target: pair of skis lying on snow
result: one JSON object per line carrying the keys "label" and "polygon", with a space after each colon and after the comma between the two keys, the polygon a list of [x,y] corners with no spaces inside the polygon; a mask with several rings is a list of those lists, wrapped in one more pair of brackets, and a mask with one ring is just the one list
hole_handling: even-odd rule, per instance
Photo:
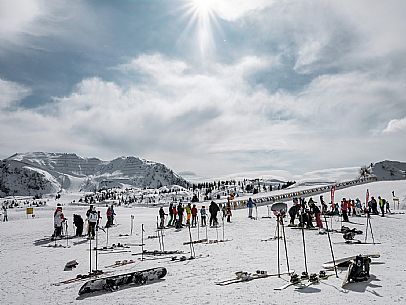
{"label": "pair of skis lying on snow", "polygon": [[[236,272],[236,276],[235,278],[222,281],[215,282],[216,285],[224,286],[232,284],[241,282],[245,282],[257,279],[261,279],[269,277],[272,277],[280,275],[290,275],[292,280],[294,278],[296,279],[284,285],[280,287],[274,289],[276,290],[282,290],[287,288],[293,285],[297,286],[298,289],[304,288],[316,283],[323,279],[326,279],[333,274],[326,275],[325,273],[320,273],[320,275],[312,276],[301,279],[294,272],[286,272],[278,274],[269,274],[265,271],[256,270],[256,273],[241,272]],[[307,283],[304,283],[303,280],[307,280]]]}

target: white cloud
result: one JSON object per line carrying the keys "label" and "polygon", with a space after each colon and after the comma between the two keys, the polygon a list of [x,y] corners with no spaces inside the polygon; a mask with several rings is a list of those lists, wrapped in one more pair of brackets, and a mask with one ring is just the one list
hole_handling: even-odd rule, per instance
{"label": "white cloud", "polygon": [[0,78],[0,110],[11,106],[29,95],[30,95],[31,91],[30,89],[17,83],[4,80]]}
{"label": "white cloud", "polygon": [[[258,73],[271,73],[279,63],[278,58],[245,57],[233,64],[214,64],[200,71],[184,61],[168,58],[160,54],[140,56],[119,67],[130,81],[124,86],[98,78],[83,79],[67,97],[55,97],[53,104],[30,110],[19,108],[15,110],[0,110],[0,126],[2,143],[7,143],[7,148],[3,153],[29,150],[74,151],[83,155],[109,158],[124,154],[135,155],[163,162],[179,170],[192,169],[204,175],[223,174],[272,166],[279,168],[321,168],[325,166],[356,165],[351,160],[376,161],[391,151],[398,157],[405,149],[400,145],[384,146],[377,151],[373,148],[382,143],[389,143],[390,139],[374,133],[374,129],[404,108],[403,97],[406,93],[401,80],[382,78],[373,73],[356,72],[319,76],[303,89],[295,93],[280,91],[271,93],[250,79]],[[17,89],[3,104],[14,103],[28,92],[25,88],[14,84]],[[359,145],[363,147],[362,151],[356,150]],[[386,98],[389,91],[391,99]]]}
{"label": "white cloud", "polygon": [[383,131],[383,133],[387,133],[406,132],[406,117],[405,117],[401,119],[395,119],[391,120]]}

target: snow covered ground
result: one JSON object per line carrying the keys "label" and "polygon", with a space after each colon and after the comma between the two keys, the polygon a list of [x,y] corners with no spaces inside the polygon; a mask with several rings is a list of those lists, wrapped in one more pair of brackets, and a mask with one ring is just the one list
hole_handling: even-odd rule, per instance
{"label": "snow covered ground", "polygon": [[[406,214],[394,214],[383,217],[373,216],[372,227],[376,245],[342,245],[342,234],[331,234],[336,258],[364,253],[381,253],[381,258],[372,260],[370,281],[351,284],[342,289],[341,285],[345,272],[339,273],[338,279],[333,276],[319,284],[300,290],[290,287],[282,291],[273,290],[287,283],[288,277],[273,277],[229,285],[223,287],[215,285],[215,281],[234,277],[234,272],[264,270],[273,273],[277,273],[277,241],[260,241],[275,235],[276,218],[261,218],[267,215],[267,207],[259,207],[257,220],[248,219],[246,210],[233,211],[232,223],[224,226],[224,238],[232,240],[224,243],[195,245],[196,255],[202,255],[199,259],[183,262],[172,262],[168,259],[141,261],[118,268],[103,268],[119,260],[138,259],[129,252],[98,255],[99,268],[117,274],[159,266],[167,267],[168,273],[163,281],[139,287],[126,288],[115,292],[96,295],[78,299],[78,290],[84,282],[55,286],[51,284],[89,272],[89,242],[82,239],[68,240],[70,248],[52,248],[34,245],[33,241],[51,235],[53,228],[53,206],[35,209],[36,217],[27,219],[23,209],[9,210],[9,222],[0,223],[0,304],[94,304],[98,303],[119,304],[276,304],[406,304],[406,286],[404,279],[406,268],[405,254]],[[145,236],[155,235],[157,208],[116,208],[118,226],[109,229],[109,243],[141,243],[141,223],[145,224]],[[386,182],[376,182],[336,191],[336,202],[345,197],[365,201],[365,192],[368,187],[371,196],[382,196],[391,201],[393,190],[400,201],[402,209],[406,206],[406,180]],[[322,263],[331,260],[331,255],[327,235],[320,235],[315,231],[305,231],[307,259],[309,273],[318,273],[322,268]],[[290,268],[301,274],[304,269],[303,251],[301,231],[285,228],[286,234]],[[186,228],[178,232],[173,229],[165,229],[165,250],[180,250],[189,251],[189,246],[182,244],[190,239]],[[72,213],[85,214],[86,207],[64,206],[64,212],[69,221],[69,231],[73,234]],[[208,239],[223,239],[223,227],[217,229],[208,227]],[[348,225],[365,231],[366,218],[354,217],[350,220],[357,223]],[[145,249],[152,250],[159,249],[158,239],[145,239]],[[65,263],[74,259],[80,263],[74,271],[63,271]],[[206,237],[206,231],[202,229],[192,228],[193,239]],[[130,234],[131,214],[135,217],[133,236],[119,237],[119,234]],[[281,269],[286,270],[285,252],[281,241]],[[106,246],[106,235],[102,230],[99,234],[99,245]],[[332,220],[333,228],[340,229],[339,218]],[[140,252],[141,247],[131,247],[133,253]],[[101,208],[101,212],[104,217],[107,208]],[[66,241],[56,242],[65,246]],[[80,241],[84,242],[77,245],[72,244]],[[325,199],[331,198],[326,192]],[[369,231],[367,240],[371,241]],[[364,234],[359,239],[364,240]]]}

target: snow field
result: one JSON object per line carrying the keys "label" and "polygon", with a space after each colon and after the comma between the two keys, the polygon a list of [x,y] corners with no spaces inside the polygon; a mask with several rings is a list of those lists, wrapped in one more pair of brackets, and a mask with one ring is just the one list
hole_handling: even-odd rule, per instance
{"label": "snow field", "polygon": [[[139,258],[130,253],[102,254],[98,256],[99,268],[117,274],[160,266],[168,268],[168,274],[162,281],[139,287],[130,287],[114,292],[78,299],[78,290],[84,282],[55,286],[51,284],[89,272],[89,242],[73,245],[83,239],[73,239],[68,241],[70,248],[51,248],[33,245],[33,241],[51,235],[53,230],[53,208],[35,209],[36,218],[26,219],[23,209],[9,210],[9,222],[0,224],[0,299],[2,304],[94,304],[104,302],[111,304],[155,304],[159,303],[176,304],[180,302],[190,304],[297,304],[302,303],[323,304],[405,304],[406,286],[403,280],[406,267],[404,256],[406,245],[404,239],[406,235],[406,214],[393,214],[386,217],[372,216],[372,225],[375,241],[382,243],[375,245],[357,245],[335,244],[344,241],[341,234],[331,233],[335,257],[339,258],[364,253],[381,253],[381,258],[372,260],[370,281],[351,284],[342,289],[341,285],[345,272],[339,273],[339,280],[333,276],[319,284],[297,291],[292,286],[280,292],[272,289],[287,284],[288,276],[270,277],[221,287],[214,284],[215,281],[232,278],[235,271],[247,271],[266,270],[270,273],[277,273],[277,240],[264,242],[260,239],[266,239],[275,235],[276,218],[261,218],[267,215],[267,206],[258,208],[258,220],[247,219],[247,210],[233,211],[232,223],[225,223],[225,238],[232,241],[215,244],[195,244],[195,253],[203,258],[182,262],[172,262],[168,259],[148,260],[117,268],[103,268],[119,260]],[[124,208],[116,207],[118,226],[109,229],[109,243],[141,243],[141,223],[145,225],[145,236],[155,235],[157,208]],[[357,197],[364,201],[367,187],[371,196],[389,198],[393,190],[404,206],[406,202],[406,181],[377,182],[336,191],[336,201],[349,197],[353,199]],[[320,235],[315,231],[305,231],[305,237],[308,269],[309,273],[319,273],[322,263],[332,260],[327,235]],[[290,267],[298,273],[304,272],[303,248],[301,231],[285,227]],[[164,229],[165,250],[178,250],[189,251],[189,245],[183,245],[189,238],[189,231],[185,228],[178,232],[174,229]],[[84,217],[87,207],[66,206],[63,210],[69,222],[69,234],[73,233],[72,215],[77,212]],[[359,223],[346,225],[365,231],[366,217],[350,217],[351,221]],[[223,228],[208,228],[208,239],[223,239]],[[158,239],[145,239],[145,250],[159,250]],[[73,271],[63,271],[65,263],[74,259],[80,263]],[[281,271],[286,271],[284,245],[280,240]],[[133,236],[119,238],[119,234],[130,234],[131,215],[135,215]],[[99,231],[99,246],[106,246],[106,233]],[[333,229],[339,229],[341,224],[338,217],[332,220]],[[132,253],[140,252],[142,247],[131,247]],[[104,225],[106,208],[100,208]],[[193,239],[197,239],[197,228],[192,228]],[[206,237],[205,229],[200,228],[200,238]],[[56,242],[66,246],[66,239]],[[327,193],[323,195],[327,202],[330,197]],[[365,233],[358,238],[364,241]],[[371,241],[370,231],[367,240]]]}

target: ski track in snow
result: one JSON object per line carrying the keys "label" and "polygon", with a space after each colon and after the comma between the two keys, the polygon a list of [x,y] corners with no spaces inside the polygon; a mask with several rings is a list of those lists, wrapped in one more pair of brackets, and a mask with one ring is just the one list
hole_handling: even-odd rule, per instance
{"label": "ski track in snow", "polygon": [[[24,210],[9,210],[9,223],[0,223],[0,271],[0,304],[94,304],[107,302],[111,304],[155,304],[159,303],[174,304],[181,303],[194,304],[301,304],[305,303],[320,304],[405,304],[406,288],[404,281],[406,244],[404,240],[406,233],[406,214],[393,214],[386,217],[372,216],[372,226],[375,240],[380,245],[357,245],[333,244],[335,257],[339,258],[364,253],[381,253],[381,258],[372,260],[370,281],[341,286],[345,272],[339,273],[339,279],[333,277],[304,289],[295,290],[293,286],[279,292],[273,289],[286,283],[288,276],[266,278],[220,287],[213,282],[235,277],[235,271],[247,271],[266,270],[270,273],[277,273],[277,240],[260,242],[275,235],[276,218],[260,218],[267,215],[267,207],[258,207],[259,220],[247,219],[247,210],[233,211],[232,223],[225,223],[225,239],[233,239],[229,242],[214,244],[194,244],[195,253],[204,256],[195,260],[171,263],[169,259],[148,260],[117,268],[103,268],[119,260],[140,258],[127,253],[99,255],[99,268],[118,274],[160,266],[167,267],[168,273],[164,280],[138,287],[130,287],[111,292],[78,299],[78,291],[85,281],[57,286],[51,284],[89,272],[89,242],[73,246],[74,238],[68,241],[70,248],[48,248],[34,245],[33,241],[51,235],[53,230],[52,220],[53,208],[35,208],[36,218],[25,219]],[[141,243],[141,222],[145,224],[145,237],[156,234],[156,217],[159,208],[118,208],[116,209],[118,226],[109,229],[109,243]],[[399,198],[406,198],[406,185],[405,181],[377,182],[336,191],[337,200],[345,197],[365,199],[365,192],[368,187],[372,197],[382,195],[387,199],[391,198],[390,194],[393,189]],[[332,260],[327,235],[320,235],[315,231],[305,231],[308,273],[319,273],[322,263]],[[290,268],[300,274],[304,269],[302,239],[301,230],[295,230],[285,227]],[[173,229],[164,230],[165,250],[181,250],[188,252],[190,247],[182,243],[189,240],[189,231],[185,228],[178,233]],[[79,213],[84,216],[86,207],[64,207],[65,216],[69,219],[69,233],[73,234],[72,213]],[[364,234],[356,237],[364,241],[366,217],[351,217],[350,220],[363,225],[350,224],[346,225],[362,230]],[[223,228],[208,228],[208,239],[223,238]],[[159,250],[158,239],[145,239],[145,250]],[[74,271],[62,271],[66,262],[75,259],[80,263]],[[130,214],[135,215],[133,236],[119,239],[118,235],[130,233]],[[281,272],[286,271],[284,245],[281,239],[280,246]],[[99,231],[99,246],[106,246],[106,233]],[[332,233],[332,242],[343,242],[342,234]],[[332,220],[333,229],[339,229],[341,224],[338,218]],[[205,228],[200,228],[200,239],[206,237]],[[101,208],[102,222],[104,224],[106,208]],[[197,228],[192,228],[193,239],[197,239]],[[130,247],[134,253],[140,252],[141,247]],[[66,239],[56,242],[66,246]],[[371,241],[370,231],[367,240]],[[327,192],[324,197],[329,198]]]}

